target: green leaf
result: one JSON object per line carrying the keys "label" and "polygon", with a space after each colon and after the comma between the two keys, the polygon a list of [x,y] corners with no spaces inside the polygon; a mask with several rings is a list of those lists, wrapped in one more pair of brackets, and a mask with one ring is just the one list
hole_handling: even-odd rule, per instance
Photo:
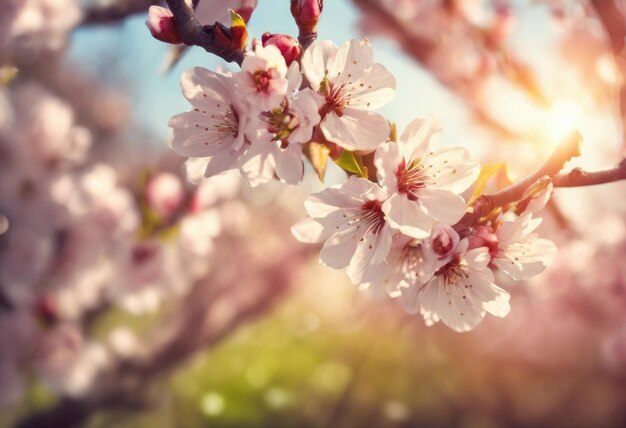
{"label": "green leaf", "polygon": [[0,87],[6,86],[16,77],[18,73],[18,69],[14,67],[10,66],[3,66],[5,67],[0,67]]}
{"label": "green leaf", "polygon": [[480,174],[476,181],[476,185],[473,193],[471,197],[468,202],[468,206],[472,204],[483,192],[490,178],[503,168],[505,167],[505,163],[497,163],[493,164],[489,164],[482,166]]}
{"label": "green leaf", "polygon": [[368,170],[363,164],[361,157],[356,153],[344,150],[341,154],[334,162],[343,169],[350,173],[356,174],[363,178],[368,178]]}
{"label": "green leaf", "polygon": [[307,157],[311,163],[319,178],[323,183],[330,150],[326,145],[312,141],[311,141],[305,149],[305,153]]}

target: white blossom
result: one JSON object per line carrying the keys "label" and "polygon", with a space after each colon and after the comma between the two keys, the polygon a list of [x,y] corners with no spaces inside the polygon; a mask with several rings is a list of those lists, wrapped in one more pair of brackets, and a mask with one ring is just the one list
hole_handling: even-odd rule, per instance
{"label": "white blossom", "polygon": [[376,274],[376,271],[385,260],[392,242],[392,231],[381,208],[386,193],[378,185],[367,180],[353,176],[341,185],[332,187],[310,196],[305,203],[305,207],[311,217],[322,225],[324,230],[323,235],[328,234],[320,254],[320,260],[328,266],[337,269],[345,269],[354,284],[361,284],[370,275]]}
{"label": "white blossom", "polygon": [[313,43],[303,54],[302,63],[303,71],[313,89],[325,97],[325,102],[320,111],[322,118],[320,128],[327,139],[349,150],[373,150],[389,138],[389,125],[382,115],[369,111],[386,105],[395,94],[396,80],[385,67],[373,61],[373,50],[367,41],[352,40],[338,47],[332,42],[327,40]]}
{"label": "white blossom", "polygon": [[465,190],[477,179],[480,169],[478,164],[470,160],[467,151],[461,147],[439,146],[440,127],[437,121],[430,117],[425,119],[416,119],[409,124],[397,143],[391,142],[383,144],[376,152],[375,161],[379,181],[386,189],[390,196],[383,206],[383,210],[388,217],[390,224],[405,234],[417,238],[426,238],[436,223],[454,224],[463,216],[465,209],[465,200],[459,194]]}
{"label": "white blossom", "polygon": [[270,181],[275,173],[281,181],[290,184],[296,184],[302,180],[304,172],[301,144],[308,142],[312,138],[313,128],[321,120],[318,111],[321,101],[320,96],[308,88],[291,95],[300,85],[302,78],[300,74],[298,65],[295,61],[289,68],[288,77],[288,96],[270,110],[251,118],[248,128],[248,137],[252,142],[250,148],[241,160],[241,174],[251,186]]}
{"label": "white blossom", "polygon": [[245,140],[245,128],[248,117],[248,109],[238,94],[231,77],[199,67],[196,67],[182,74],[181,83],[183,94],[193,106],[193,110],[172,117],[168,123],[172,130],[169,143],[171,148],[182,156],[203,159],[195,168],[204,168],[204,176],[209,177],[237,167],[238,160],[247,148],[248,144]]}
{"label": "white blossom", "polygon": [[542,218],[533,218],[530,213],[524,215],[513,221],[504,221],[495,233],[498,238],[498,247],[492,257],[492,264],[497,267],[515,280],[524,280],[543,272],[552,261],[556,252],[556,247],[552,241],[540,238],[533,232],[541,224]]}

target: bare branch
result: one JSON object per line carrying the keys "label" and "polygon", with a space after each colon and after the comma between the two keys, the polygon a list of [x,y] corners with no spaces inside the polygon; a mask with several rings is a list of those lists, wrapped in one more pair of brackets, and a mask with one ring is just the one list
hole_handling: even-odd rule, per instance
{"label": "bare branch", "polygon": [[555,187],[574,187],[589,186],[608,183],[622,180],[626,180],[626,158],[621,163],[613,167],[590,171],[586,171],[581,168],[577,168],[565,173],[559,173],[554,177],[553,182]]}
{"label": "bare branch", "polygon": [[[188,3],[184,0],[166,0],[169,7],[172,13],[184,44],[191,46],[198,46],[203,48],[208,52],[216,55],[222,58],[228,62],[235,62],[240,65],[243,61],[245,54],[243,49],[234,49],[226,44],[230,29],[217,22],[213,25],[201,25],[195,18],[195,14],[192,3]],[[222,37],[218,39],[221,34]]]}
{"label": "bare branch", "polygon": [[478,219],[487,215],[494,209],[520,200],[523,196],[526,190],[541,178],[547,176],[551,178],[561,171],[565,163],[573,157],[579,156],[580,152],[581,137],[579,133],[575,131],[558,146],[545,164],[534,173],[522,180],[496,193],[481,195],[468,209],[466,213],[463,217],[454,227],[459,232],[471,227]]}

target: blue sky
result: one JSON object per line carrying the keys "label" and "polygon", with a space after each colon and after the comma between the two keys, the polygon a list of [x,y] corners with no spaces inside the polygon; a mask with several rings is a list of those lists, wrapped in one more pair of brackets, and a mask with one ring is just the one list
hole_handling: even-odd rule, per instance
{"label": "blue sky", "polygon": [[[197,65],[213,69],[224,62],[198,48],[193,48],[177,66],[167,75],[162,74],[161,68],[170,47],[153,39],[145,27],[145,16],[137,16],[118,26],[81,29],[74,34],[71,57],[81,64],[101,66],[109,60],[102,55],[112,48],[119,53],[120,61],[113,62],[111,72],[123,77],[128,82],[136,123],[156,136],[165,138],[167,134],[167,121],[173,115],[186,110],[190,107],[180,93],[178,80],[182,71]],[[445,140],[458,141],[457,126],[451,126],[464,120],[464,109],[427,74],[409,60],[389,40],[372,38],[376,61],[385,65],[396,76],[398,92],[392,103],[379,111],[402,127],[415,117],[433,114],[443,120],[444,128],[451,129]],[[318,28],[320,38],[330,39],[339,44],[352,38],[361,38],[361,33],[357,26],[358,12],[350,2],[345,0],[326,1],[323,17]],[[261,1],[250,22],[249,31],[251,37],[259,37],[264,31],[297,35],[297,29],[290,14],[287,0],[283,0],[280,7],[274,5],[279,1]]]}

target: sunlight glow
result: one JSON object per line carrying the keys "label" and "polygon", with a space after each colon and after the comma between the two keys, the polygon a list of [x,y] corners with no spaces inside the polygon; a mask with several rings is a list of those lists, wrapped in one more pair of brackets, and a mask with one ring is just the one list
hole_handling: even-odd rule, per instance
{"label": "sunlight glow", "polygon": [[547,135],[550,145],[556,145],[571,132],[575,129],[580,126],[580,122],[583,118],[583,109],[579,104],[570,100],[557,100],[552,106],[549,113],[547,128]]}

